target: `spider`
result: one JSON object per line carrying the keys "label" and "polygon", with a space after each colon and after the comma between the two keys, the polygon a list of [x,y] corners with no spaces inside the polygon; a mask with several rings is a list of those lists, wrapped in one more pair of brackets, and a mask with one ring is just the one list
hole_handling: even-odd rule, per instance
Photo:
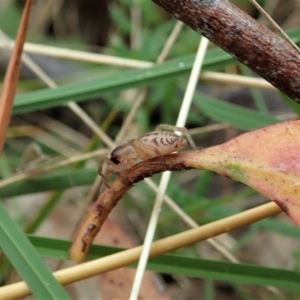
{"label": "spider", "polygon": [[[104,182],[107,187],[108,185],[109,178],[111,174],[119,174],[123,176],[127,170],[133,166],[138,159],[145,160],[154,157],[166,155],[180,150],[184,148],[189,144],[193,149],[199,150],[192,139],[186,128],[163,124],[156,126],[155,131],[144,134],[139,138],[130,140],[126,143],[115,148],[111,153],[110,159],[104,156],[100,161],[98,169],[99,175],[103,177]],[[105,162],[108,166],[107,172],[104,176],[102,172],[103,165]],[[186,139],[179,135],[173,132],[162,131],[164,130],[182,132],[186,137]]]}

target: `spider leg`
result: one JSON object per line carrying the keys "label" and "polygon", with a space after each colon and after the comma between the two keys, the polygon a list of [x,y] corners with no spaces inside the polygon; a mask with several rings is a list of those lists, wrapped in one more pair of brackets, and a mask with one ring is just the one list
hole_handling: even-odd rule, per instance
{"label": "spider leg", "polygon": [[[121,168],[119,167],[121,166],[117,165],[109,159],[106,157],[104,157],[100,160],[98,168],[98,173],[103,179],[104,184],[109,188],[110,188],[109,181],[110,176],[115,173],[117,174],[120,173]],[[104,163],[108,166],[104,172],[103,173],[103,169]],[[104,173],[105,171],[105,175]]]}

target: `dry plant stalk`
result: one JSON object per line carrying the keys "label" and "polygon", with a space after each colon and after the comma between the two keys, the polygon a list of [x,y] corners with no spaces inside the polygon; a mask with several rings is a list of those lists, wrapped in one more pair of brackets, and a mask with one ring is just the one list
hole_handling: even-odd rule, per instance
{"label": "dry plant stalk", "polygon": [[300,83],[299,85],[300,71],[299,67],[300,59],[300,54],[291,44],[284,40],[262,25],[257,22],[247,14],[226,0],[187,0],[183,1],[169,0],[151,0],[161,6],[173,16],[204,36],[230,54],[236,59],[247,66],[272,84],[295,101],[300,103]]}

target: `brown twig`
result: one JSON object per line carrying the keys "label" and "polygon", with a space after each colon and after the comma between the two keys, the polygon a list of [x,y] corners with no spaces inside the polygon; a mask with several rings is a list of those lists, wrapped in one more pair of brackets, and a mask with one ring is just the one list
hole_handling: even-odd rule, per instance
{"label": "brown twig", "polygon": [[3,89],[0,101],[0,154],[1,154],[4,144],[6,136],[6,131],[9,124],[13,103],[14,98],[16,91],[20,68],[22,52],[24,43],[25,42],[29,19],[30,12],[33,0],[27,0],[24,9],[15,45],[6,73],[3,86]]}
{"label": "brown twig", "polygon": [[282,39],[265,27],[257,22],[247,14],[228,1],[224,0],[187,0],[183,1],[169,0],[151,0],[161,6],[176,18],[183,22],[196,31],[203,35],[261,76],[271,83],[281,91],[299,103],[300,101],[300,83],[299,85],[300,71],[299,67],[300,59],[300,54],[287,42]]}
{"label": "brown twig", "polygon": [[111,211],[124,194],[136,183],[159,172],[163,172],[167,170],[174,171],[189,169],[189,167],[185,165],[186,153],[181,153],[177,154],[156,157],[145,161],[143,161],[129,169],[124,177],[119,177],[111,184],[110,188],[106,188],[91,208],[80,228],[75,238],[69,253],[71,259],[78,262],[82,262],[85,261],[87,255],[93,240]]}

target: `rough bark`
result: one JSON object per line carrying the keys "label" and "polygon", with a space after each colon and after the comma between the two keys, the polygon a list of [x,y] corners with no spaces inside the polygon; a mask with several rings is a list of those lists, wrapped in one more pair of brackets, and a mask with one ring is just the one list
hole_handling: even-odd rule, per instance
{"label": "rough bark", "polygon": [[300,103],[300,54],[290,44],[256,21],[244,12],[226,0],[151,0],[161,6],[173,16],[204,36],[234,57],[236,59],[247,66],[259,75],[264,78],[295,101]]}

